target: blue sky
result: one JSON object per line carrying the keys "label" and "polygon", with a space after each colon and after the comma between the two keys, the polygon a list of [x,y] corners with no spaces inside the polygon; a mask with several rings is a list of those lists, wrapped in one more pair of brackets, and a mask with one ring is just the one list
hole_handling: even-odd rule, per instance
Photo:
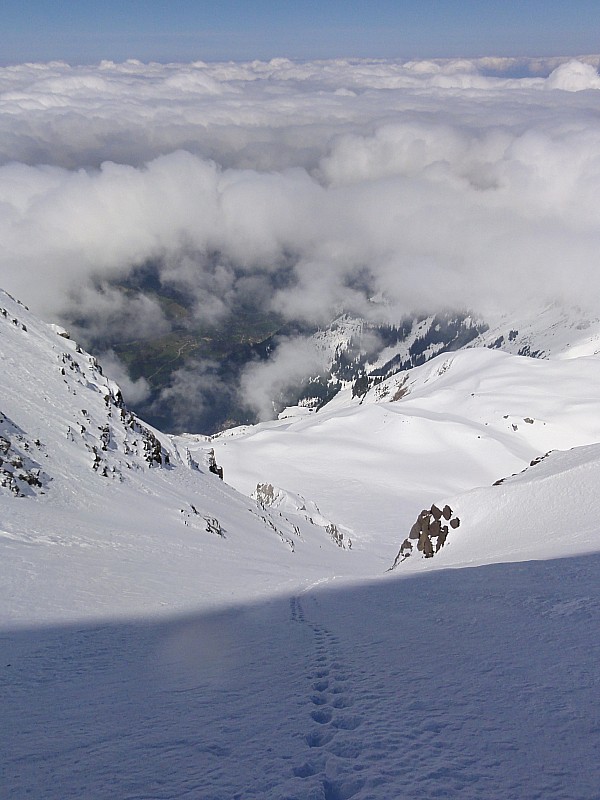
{"label": "blue sky", "polygon": [[449,0],[276,0],[170,0],[81,0],[77,2],[41,0],[2,0],[0,7],[0,64],[15,63],[30,60],[62,59],[74,63],[93,63],[105,58],[122,61],[128,58],[164,61],[266,59],[279,56],[303,59],[351,56],[412,58],[490,55],[574,55],[597,52],[600,47],[600,1],[594,0]]}

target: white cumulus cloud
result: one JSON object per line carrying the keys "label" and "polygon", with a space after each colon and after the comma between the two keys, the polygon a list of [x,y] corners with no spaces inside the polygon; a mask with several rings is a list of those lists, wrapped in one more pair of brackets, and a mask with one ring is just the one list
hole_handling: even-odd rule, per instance
{"label": "white cumulus cloud", "polygon": [[[153,296],[133,298],[113,286],[151,263],[159,281],[186,294],[195,319],[216,321],[245,299],[293,320],[325,323],[340,309],[372,316],[384,307],[368,301],[374,295],[387,300],[386,315],[451,306],[504,309],[523,298],[558,297],[583,302],[600,289],[597,258],[600,247],[600,138],[596,117],[598,92],[600,82],[597,56],[580,59],[495,59],[428,61],[341,60],[298,63],[284,59],[240,64],[145,64],[135,61],[74,68],[61,62],[0,68],[0,284],[47,316],[86,317],[88,327],[101,336],[102,325],[141,337],[168,331],[170,322]],[[265,381],[273,388],[285,383],[282,356]],[[296,362],[309,358],[296,348]],[[265,408],[265,394],[254,403]]]}

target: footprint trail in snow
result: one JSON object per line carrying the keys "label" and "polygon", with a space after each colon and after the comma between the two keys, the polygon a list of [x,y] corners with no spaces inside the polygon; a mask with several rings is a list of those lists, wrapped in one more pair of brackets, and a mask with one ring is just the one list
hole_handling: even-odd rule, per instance
{"label": "footprint trail in snow", "polygon": [[358,586],[313,589],[297,597],[150,624],[138,622],[9,631],[0,635],[0,691],[3,717],[0,729],[4,798],[42,797],[46,800],[111,800],[116,797],[162,800],[169,797],[209,800],[396,800],[520,798],[530,800],[597,800],[600,782],[598,682],[600,609],[594,601],[600,576],[599,555],[550,562],[531,562],[458,570]]}
{"label": "footprint trail in snow", "polygon": [[307,678],[308,695],[307,706],[307,731],[303,738],[307,747],[306,760],[293,768],[293,775],[305,782],[298,797],[324,798],[324,800],[348,800],[356,795],[363,787],[365,782],[360,775],[365,766],[359,762],[364,748],[359,735],[363,720],[362,714],[356,712],[351,689],[352,683],[340,651],[340,643],[337,637],[323,625],[306,618],[301,598],[297,597],[290,600],[291,617],[293,621],[306,626],[311,630],[314,645],[311,668]]}

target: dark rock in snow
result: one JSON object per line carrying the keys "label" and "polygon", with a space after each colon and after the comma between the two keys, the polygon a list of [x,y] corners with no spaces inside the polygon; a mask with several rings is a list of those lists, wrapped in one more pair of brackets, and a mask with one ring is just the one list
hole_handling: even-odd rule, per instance
{"label": "dark rock in snow", "polygon": [[448,526],[442,526],[440,533],[437,539],[435,551],[436,553],[444,546],[448,533]]}
{"label": "dark rock in snow", "polygon": [[420,534],[420,522],[418,519],[413,525],[410,531],[408,539],[418,539]]}
{"label": "dark rock in snow", "polygon": [[217,475],[223,481],[223,468],[217,464],[214,449],[211,448],[208,452],[207,455],[208,470],[213,474]]}
{"label": "dark rock in snow", "polygon": [[[409,535],[403,542],[391,568],[393,569],[413,553],[413,545],[411,541],[417,539],[417,551],[422,553],[424,558],[432,558],[446,543],[450,528],[456,530],[460,525],[460,521],[447,504],[442,511],[434,504],[430,509],[421,511],[416,521],[411,528]],[[442,525],[442,518],[450,524]]]}

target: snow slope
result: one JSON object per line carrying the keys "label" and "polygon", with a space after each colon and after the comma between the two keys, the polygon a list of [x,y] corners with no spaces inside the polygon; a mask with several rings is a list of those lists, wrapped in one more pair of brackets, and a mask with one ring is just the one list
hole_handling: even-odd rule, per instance
{"label": "snow slope", "polygon": [[2,392],[0,400],[0,531],[3,596],[0,618],[5,625],[54,620],[166,612],[254,597],[298,586],[344,569],[355,570],[347,552],[338,546],[324,527],[312,523],[304,516],[272,511],[237,493],[208,469],[210,447],[205,441],[191,457],[182,441],[177,444],[142,423],[121,404],[119,388],[103,376],[96,362],[58,329],[39,322],[25,307],[4,293],[0,297],[0,354],[2,361]]}
{"label": "snow slope", "polygon": [[[216,437],[164,437],[132,416],[90,357],[6,295],[0,297],[1,400],[0,405],[0,672],[2,797],[43,799],[360,800],[449,797],[537,800],[596,800],[600,783],[598,690],[600,654],[599,424],[600,381],[597,357],[538,361],[487,349],[453,353],[380,383],[360,400],[346,390],[315,415],[306,413]],[[433,502],[449,504],[461,523],[433,559],[416,553],[387,572],[418,513]],[[249,496],[243,496],[210,472],[212,446],[228,480]]]}
{"label": "snow slope", "polygon": [[593,355],[600,352],[600,320],[596,314],[589,310],[565,306],[558,303],[552,303],[533,310],[529,306],[519,311],[504,315],[470,343],[468,347],[494,347],[513,354],[530,355],[539,358],[570,358],[586,355]]}
{"label": "snow slope", "polygon": [[3,723],[0,732],[3,765],[2,796],[11,800],[29,797],[56,800],[87,798],[241,800],[372,800],[449,798],[543,800],[596,800],[600,783],[598,681],[600,615],[597,601],[600,555],[588,557],[494,565],[400,578],[394,572],[381,581],[337,589],[312,590],[289,598],[162,622],[114,622],[9,632],[0,639]]}
{"label": "snow slope", "polygon": [[232,484],[247,494],[260,482],[268,482],[312,498],[325,513],[353,531],[354,548],[371,551],[375,543],[379,553],[390,562],[421,509],[479,486],[487,486],[524,468],[551,449],[565,449],[600,441],[600,362],[597,356],[558,360],[531,359],[481,347],[442,355],[421,366],[376,385],[363,399],[353,398],[350,389],[344,390],[316,414],[287,417],[251,428],[233,429],[213,438],[214,449]]}

